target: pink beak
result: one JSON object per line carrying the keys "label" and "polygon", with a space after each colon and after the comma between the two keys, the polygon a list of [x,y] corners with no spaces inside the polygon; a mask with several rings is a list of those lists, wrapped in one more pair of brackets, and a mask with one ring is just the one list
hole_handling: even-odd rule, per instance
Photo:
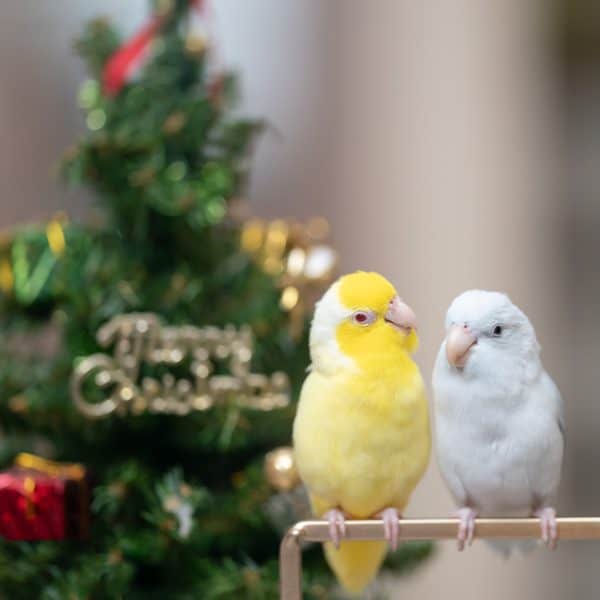
{"label": "pink beak", "polygon": [[448,361],[452,366],[461,368],[465,366],[469,351],[478,341],[467,325],[460,326],[458,325],[452,325],[449,330],[446,340],[446,353]]}
{"label": "pink beak", "polygon": [[398,329],[408,333],[412,330],[417,328],[416,317],[412,309],[397,296],[394,296],[390,303],[387,311],[385,315],[385,321]]}

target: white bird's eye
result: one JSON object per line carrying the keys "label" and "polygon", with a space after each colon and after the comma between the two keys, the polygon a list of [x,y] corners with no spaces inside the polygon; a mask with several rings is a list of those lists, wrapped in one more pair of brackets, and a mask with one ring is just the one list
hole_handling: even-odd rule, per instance
{"label": "white bird's eye", "polygon": [[369,310],[360,310],[355,312],[351,315],[351,319],[355,324],[363,326],[367,326],[371,324],[376,321],[376,316],[374,312]]}
{"label": "white bird's eye", "polygon": [[503,331],[503,327],[500,325],[495,325],[492,330],[492,335],[495,337],[499,337],[502,335]]}

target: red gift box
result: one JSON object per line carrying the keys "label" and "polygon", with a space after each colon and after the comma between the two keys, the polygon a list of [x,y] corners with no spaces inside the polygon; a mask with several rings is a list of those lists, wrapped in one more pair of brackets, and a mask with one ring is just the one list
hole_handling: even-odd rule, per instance
{"label": "red gift box", "polygon": [[57,463],[29,454],[19,454],[12,469],[0,473],[0,536],[12,540],[59,540],[69,538],[87,538],[89,526],[89,485],[86,471],[82,465]]}

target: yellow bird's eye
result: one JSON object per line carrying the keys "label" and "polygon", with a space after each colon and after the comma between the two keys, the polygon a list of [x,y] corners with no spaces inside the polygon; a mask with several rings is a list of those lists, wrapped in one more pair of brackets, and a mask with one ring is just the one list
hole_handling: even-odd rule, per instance
{"label": "yellow bird's eye", "polygon": [[361,326],[366,326],[370,325],[376,321],[376,315],[374,311],[368,310],[358,310],[351,315],[351,319],[353,323]]}

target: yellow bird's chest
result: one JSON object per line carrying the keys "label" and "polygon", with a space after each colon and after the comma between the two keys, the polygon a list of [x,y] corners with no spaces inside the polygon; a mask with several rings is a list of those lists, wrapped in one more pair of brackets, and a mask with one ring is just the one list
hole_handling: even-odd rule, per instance
{"label": "yellow bird's chest", "polygon": [[323,505],[339,506],[354,516],[361,517],[369,516],[387,506],[394,506],[402,510],[428,462],[430,445],[428,414],[422,379],[416,367],[414,372],[385,378],[353,377],[327,377],[313,372],[305,382],[294,428],[295,451],[300,473],[312,494]]}

